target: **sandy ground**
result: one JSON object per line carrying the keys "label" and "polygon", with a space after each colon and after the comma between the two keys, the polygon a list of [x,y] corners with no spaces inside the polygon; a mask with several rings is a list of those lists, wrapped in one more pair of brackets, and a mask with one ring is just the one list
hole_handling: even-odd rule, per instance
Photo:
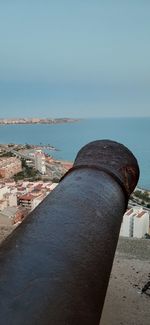
{"label": "sandy ground", "polygon": [[111,276],[107,293],[100,325],[150,325],[150,296],[141,293],[142,288],[150,279],[150,240],[134,240],[120,239],[112,270]]}

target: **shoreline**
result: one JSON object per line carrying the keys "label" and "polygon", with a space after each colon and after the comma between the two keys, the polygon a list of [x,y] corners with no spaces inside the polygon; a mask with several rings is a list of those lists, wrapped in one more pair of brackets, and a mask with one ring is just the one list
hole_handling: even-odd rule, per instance
{"label": "shoreline", "polygon": [[[22,150],[38,150],[40,149],[44,151],[45,155],[50,156],[51,156],[51,152],[57,152],[61,151],[61,149],[55,147],[49,143],[42,143],[40,142],[39,144],[21,143],[15,143],[11,142],[13,143],[0,143],[0,157],[2,157],[5,151],[6,155],[9,152],[11,152],[15,154],[19,154],[19,150],[21,154],[22,152]],[[147,192],[149,192],[148,193],[150,197],[150,188],[146,188],[144,185],[143,187],[139,185],[140,186],[137,186],[135,190],[142,192],[140,193]],[[72,159],[59,159],[55,157],[52,157],[56,160],[61,161],[72,163],[73,163]],[[47,152],[48,150],[49,152]]]}
{"label": "shoreline", "polygon": [[48,118],[25,118],[15,119],[11,118],[13,119],[0,119],[0,126],[13,125],[38,125],[44,124],[46,125],[51,124],[55,124],[72,123],[78,122],[82,119],[70,118],[54,118],[56,119]]}

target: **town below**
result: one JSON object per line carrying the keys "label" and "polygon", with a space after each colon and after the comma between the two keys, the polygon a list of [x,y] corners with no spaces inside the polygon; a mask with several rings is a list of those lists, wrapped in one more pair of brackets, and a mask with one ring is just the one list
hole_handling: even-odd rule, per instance
{"label": "town below", "polygon": [[52,155],[45,153],[48,151],[49,153],[57,149],[49,144],[47,145],[34,145],[24,144],[26,145],[18,144],[14,144],[1,144],[0,147],[0,242],[22,222],[44,199],[57,185],[60,179],[72,166],[72,162],[57,160],[52,157]]}

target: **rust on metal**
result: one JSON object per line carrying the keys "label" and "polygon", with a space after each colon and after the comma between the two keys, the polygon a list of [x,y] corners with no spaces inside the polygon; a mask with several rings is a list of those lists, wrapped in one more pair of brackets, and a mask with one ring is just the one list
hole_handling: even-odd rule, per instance
{"label": "rust on metal", "polygon": [[129,149],[123,145],[117,142],[109,140],[98,140],[90,143],[84,146],[79,152],[75,160],[73,167],[63,176],[61,180],[76,169],[79,168],[89,168],[96,169],[100,171],[104,171],[114,178],[120,185],[128,198],[134,189],[136,184],[139,177],[139,168],[137,160]]}

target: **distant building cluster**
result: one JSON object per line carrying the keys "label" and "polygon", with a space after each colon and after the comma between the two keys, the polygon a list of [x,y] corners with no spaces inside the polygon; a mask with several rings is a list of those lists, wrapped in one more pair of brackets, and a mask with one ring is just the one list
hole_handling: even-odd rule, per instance
{"label": "distant building cluster", "polygon": [[38,181],[39,182],[20,181],[16,183],[15,181],[10,181],[2,182],[1,180],[0,185],[0,226],[10,226],[14,224],[20,223],[32,210],[36,208],[37,205],[41,203],[46,196],[57,186],[57,183]]}
{"label": "distant building cluster", "polygon": [[80,119],[68,118],[54,118],[56,119],[48,118],[20,118],[2,119],[0,117],[0,125],[15,124],[54,124],[61,123],[78,122],[79,120]]}
{"label": "distant building cluster", "polygon": [[141,238],[145,236],[145,234],[148,234],[149,232],[150,223],[149,220],[149,212],[141,207],[136,206],[132,208],[131,208],[124,214],[122,223],[121,228],[120,234],[121,236],[130,237]]}
{"label": "distant building cluster", "polygon": [[22,171],[22,167],[21,160],[15,157],[8,157],[10,158],[4,157],[6,158],[0,158],[0,177],[3,178],[10,178],[14,175]]}

